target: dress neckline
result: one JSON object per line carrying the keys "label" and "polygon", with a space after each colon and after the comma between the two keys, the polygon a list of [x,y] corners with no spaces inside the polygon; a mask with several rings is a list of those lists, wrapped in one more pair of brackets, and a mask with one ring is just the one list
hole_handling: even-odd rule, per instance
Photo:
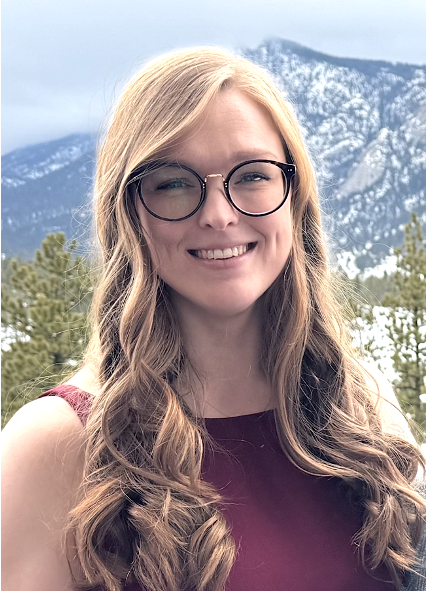
{"label": "dress neckline", "polygon": [[[246,414],[232,416],[218,417],[200,417],[199,419],[212,424],[217,422],[218,423],[227,422],[227,423],[247,421],[251,421],[259,419],[263,416],[268,417],[273,416],[274,412],[274,409],[268,409],[262,411]],[[46,393],[52,393],[60,392],[69,395],[75,394],[76,392],[80,392],[87,401],[93,400],[94,395],[91,393],[71,384],[65,383],[57,386]]]}
{"label": "dress neckline", "polygon": [[261,418],[262,416],[269,417],[274,414],[274,409],[268,409],[260,412],[238,415],[233,416],[217,417],[204,417],[203,419],[207,422],[222,422],[241,421],[248,420],[246,421],[255,420]]}

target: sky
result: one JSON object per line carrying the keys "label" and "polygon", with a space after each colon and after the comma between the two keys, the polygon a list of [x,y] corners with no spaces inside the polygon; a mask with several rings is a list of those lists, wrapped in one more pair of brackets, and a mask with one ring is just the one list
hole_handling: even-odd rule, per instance
{"label": "sky", "polygon": [[270,37],[281,37],[331,55],[426,65],[426,0],[68,0],[2,0],[2,119],[1,152],[5,154],[17,148],[61,137],[71,133],[97,133],[111,106],[130,77],[151,58],[178,48],[203,45],[218,45],[231,50],[247,47],[254,48]]}

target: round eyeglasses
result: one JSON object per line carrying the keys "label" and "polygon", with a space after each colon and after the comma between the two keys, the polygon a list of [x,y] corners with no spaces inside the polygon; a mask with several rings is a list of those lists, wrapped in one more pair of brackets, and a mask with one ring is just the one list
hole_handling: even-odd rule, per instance
{"label": "round eyeglasses", "polygon": [[226,198],[235,209],[245,215],[257,217],[268,215],[278,210],[285,202],[289,194],[291,184],[296,172],[296,165],[261,159],[242,162],[233,168],[225,178],[220,174],[211,174],[204,178],[187,166],[176,163],[164,163],[153,162],[144,164],[133,172],[126,184],[126,188],[136,182],[138,195],[147,211],[156,218],[167,221],[182,221],[194,215],[202,206],[206,198],[207,179],[211,177],[222,177]]}

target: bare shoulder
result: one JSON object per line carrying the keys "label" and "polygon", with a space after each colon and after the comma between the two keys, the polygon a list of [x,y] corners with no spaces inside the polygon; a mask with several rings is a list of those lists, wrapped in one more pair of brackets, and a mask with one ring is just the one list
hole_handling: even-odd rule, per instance
{"label": "bare shoulder", "polygon": [[5,457],[4,462],[8,463],[14,460],[25,463],[29,463],[37,459],[43,459],[48,455],[50,459],[58,458],[58,454],[66,452],[70,454],[82,445],[84,433],[84,429],[76,413],[68,403],[60,397],[45,397],[24,405],[11,419],[6,425],[1,434],[2,452]]}
{"label": "bare shoulder", "polygon": [[2,590],[63,590],[72,589],[72,580],[63,544],[63,535],[68,513],[73,505],[76,493],[82,480],[85,435],[83,426],[72,408],[60,397],[47,397],[31,402],[20,409],[5,427],[2,434]]}
{"label": "bare shoulder", "polygon": [[401,436],[416,445],[415,439],[408,425],[408,423],[402,411],[398,400],[391,384],[380,370],[372,363],[362,360],[357,360],[364,370],[364,374],[368,388],[377,396],[377,406],[380,412],[385,430],[390,433],[394,433]]}

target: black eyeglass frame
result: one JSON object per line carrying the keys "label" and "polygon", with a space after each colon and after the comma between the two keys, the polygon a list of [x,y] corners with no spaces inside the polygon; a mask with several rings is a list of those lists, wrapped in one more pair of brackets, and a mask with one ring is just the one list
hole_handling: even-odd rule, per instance
{"label": "black eyeglass frame", "polygon": [[[134,183],[137,183],[137,193],[145,209],[153,216],[158,219],[165,221],[176,222],[186,220],[195,214],[202,206],[206,199],[207,191],[207,183],[196,171],[185,165],[174,162],[149,162],[143,164],[131,173],[125,186],[127,188]],[[296,167],[294,164],[282,163],[278,161],[266,159],[253,159],[238,164],[231,170],[223,181],[226,197],[228,201],[236,210],[244,215],[252,217],[260,217],[272,214],[281,208],[286,201],[290,192],[291,185],[296,173]],[[167,218],[154,213],[147,205],[144,201],[140,185],[143,177],[147,170],[151,171],[170,165],[178,166],[182,169],[186,170],[191,173],[198,179],[201,189],[200,200],[196,208],[189,214],[180,218]],[[240,168],[248,164],[256,163],[256,162],[273,164],[279,167],[286,180],[286,189],[281,202],[277,207],[270,211],[259,213],[250,213],[243,210],[234,203],[229,191],[229,182],[232,175]],[[207,175],[206,179],[211,175]]]}

